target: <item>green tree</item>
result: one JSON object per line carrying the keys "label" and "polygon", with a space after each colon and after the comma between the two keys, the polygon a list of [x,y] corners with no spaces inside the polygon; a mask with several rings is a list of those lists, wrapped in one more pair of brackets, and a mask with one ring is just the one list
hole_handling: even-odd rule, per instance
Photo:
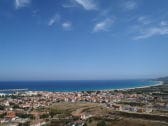
{"label": "green tree", "polygon": [[44,114],[39,116],[41,117],[39,118],[44,119],[45,118],[49,118],[49,114]]}
{"label": "green tree", "polygon": [[1,105],[0,106],[0,110],[4,110],[5,108],[5,106]]}
{"label": "green tree", "polygon": [[97,126],[107,126],[104,120],[103,120],[99,122],[98,121]]}
{"label": "green tree", "polygon": [[83,126],[87,126],[86,122]]}

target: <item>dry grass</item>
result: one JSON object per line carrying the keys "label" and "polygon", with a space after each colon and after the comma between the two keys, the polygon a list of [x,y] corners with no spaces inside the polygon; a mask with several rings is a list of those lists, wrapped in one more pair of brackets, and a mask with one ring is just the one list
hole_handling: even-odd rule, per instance
{"label": "dry grass", "polygon": [[[159,122],[156,122],[148,120],[136,119],[129,118],[125,118],[120,120],[106,121],[106,125],[109,126],[168,126],[168,124]],[[101,121],[102,120],[93,120],[92,122],[88,123],[87,122],[87,126],[97,126],[97,123]]]}
{"label": "dry grass", "polygon": [[[82,103],[78,102],[80,103],[58,103],[54,105],[53,105],[51,109],[56,110],[67,112],[71,115],[79,115],[83,113],[88,114],[99,117],[101,118],[96,119],[93,118],[91,121],[87,121],[87,126],[97,126],[97,123],[101,121],[103,118],[101,117],[105,117],[110,111],[110,110],[106,108],[99,104],[95,103]],[[131,118],[121,116],[123,117],[120,119],[115,118],[112,120],[105,121],[107,126],[168,126],[168,124],[157,121],[148,120],[137,118]],[[117,115],[112,115],[114,114],[110,115],[115,117]]]}
{"label": "dry grass", "polygon": [[101,115],[106,114],[109,110],[103,107],[102,106],[102,105],[95,103],[58,103],[54,105],[53,104],[52,109],[55,109],[69,112],[73,115],[80,115],[82,113],[87,113],[93,115]]}

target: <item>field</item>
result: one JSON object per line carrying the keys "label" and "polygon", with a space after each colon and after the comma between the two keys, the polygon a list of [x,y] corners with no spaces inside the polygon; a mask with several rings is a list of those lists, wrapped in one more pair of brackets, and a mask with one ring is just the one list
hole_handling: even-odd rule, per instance
{"label": "field", "polygon": [[51,111],[54,112],[59,113],[59,112],[63,114],[69,114],[73,116],[80,116],[82,114],[87,114],[101,116],[99,115],[104,115],[109,112],[109,110],[102,106],[102,105],[94,103],[58,103],[56,104],[51,107]]}
{"label": "field", "polygon": [[[56,124],[62,126],[69,122],[73,120],[80,120],[80,116],[83,114],[87,115],[91,115],[91,117],[86,119],[85,121],[85,125],[88,126],[168,126],[168,124],[166,123],[153,120],[149,120],[140,118],[126,117],[119,114],[114,114],[117,112],[111,112],[113,111],[104,107],[100,104],[94,103],[58,103],[52,106],[50,111],[53,113],[53,117],[55,117],[55,120],[53,120],[50,126],[54,126]],[[57,118],[58,116],[59,118],[59,120],[57,120]],[[60,118],[60,117],[62,117],[62,121]],[[69,117],[74,117],[72,118],[67,118]],[[77,118],[74,118],[75,117]]]}
{"label": "field", "polygon": [[87,121],[87,126],[100,126],[98,125],[103,126],[168,126],[168,124],[159,122],[156,122],[148,120],[137,119],[127,118],[123,118],[119,120],[111,120],[107,121],[100,119],[93,119],[92,121],[88,122]]}

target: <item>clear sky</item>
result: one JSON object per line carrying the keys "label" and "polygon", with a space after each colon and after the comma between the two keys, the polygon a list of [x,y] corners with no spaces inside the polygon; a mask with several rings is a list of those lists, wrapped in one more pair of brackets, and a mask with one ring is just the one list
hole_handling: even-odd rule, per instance
{"label": "clear sky", "polygon": [[0,80],[52,80],[97,79],[116,79],[139,78],[146,78],[164,76],[168,75],[168,0],[0,0]]}

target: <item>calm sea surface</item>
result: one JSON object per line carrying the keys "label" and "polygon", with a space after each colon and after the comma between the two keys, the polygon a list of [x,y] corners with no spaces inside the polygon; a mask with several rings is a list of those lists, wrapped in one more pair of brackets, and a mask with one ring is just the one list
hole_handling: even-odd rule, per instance
{"label": "calm sea surface", "polygon": [[80,91],[101,90],[116,89],[133,88],[138,87],[149,86],[157,84],[159,82],[154,81],[136,80],[87,80],[79,81],[75,80],[77,81],[45,81],[27,82],[23,81],[22,83],[21,81],[15,82],[0,82],[0,90],[5,89],[25,89],[36,91],[57,91],[61,92],[66,91]]}

